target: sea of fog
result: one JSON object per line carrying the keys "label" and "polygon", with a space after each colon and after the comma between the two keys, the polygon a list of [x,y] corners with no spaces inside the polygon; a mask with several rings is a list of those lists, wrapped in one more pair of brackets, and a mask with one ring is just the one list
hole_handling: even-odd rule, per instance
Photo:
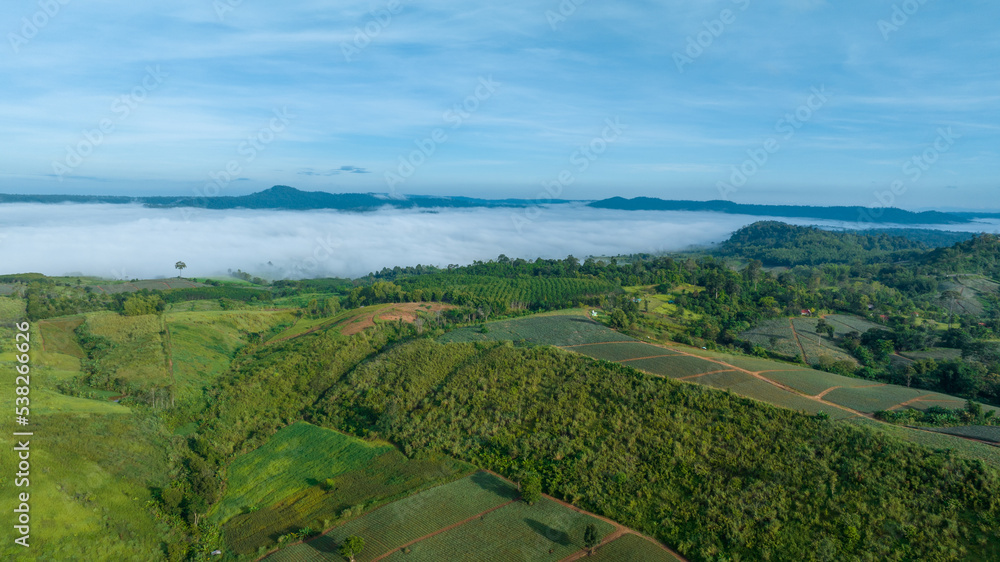
{"label": "sea of fog", "polygon": [[[270,278],[357,277],[387,267],[423,264],[445,266],[498,257],[549,258],[604,256],[642,252],[659,253],[722,242],[736,229],[764,218],[716,213],[602,210],[575,204],[513,209],[382,210],[375,212],[166,209],[151,209],[134,205],[64,204],[0,204],[0,273],[40,272],[49,275],[83,274],[115,279],[148,278],[177,275],[172,265],[179,260],[188,264],[184,276],[211,276],[238,269]],[[972,224],[928,227],[949,230],[998,232],[1000,220]],[[794,224],[857,228],[859,224],[817,220],[777,219]]]}

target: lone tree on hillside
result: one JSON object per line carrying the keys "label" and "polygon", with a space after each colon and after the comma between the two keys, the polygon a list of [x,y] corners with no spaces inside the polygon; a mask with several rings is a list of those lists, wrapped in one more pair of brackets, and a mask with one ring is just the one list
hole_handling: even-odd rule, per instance
{"label": "lone tree on hillside", "polygon": [[185,263],[182,261],[177,261],[174,267],[179,271],[178,277],[182,276],[181,275],[182,270],[187,267]]}
{"label": "lone tree on hillside", "polygon": [[588,524],[584,532],[584,545],[590,556],[593,552],[593,548],[599,543],[599,538],[596,526],[593,524]]}
{"label": "lone tree on hillside", "polygon": [[364,541],[361,537],[354,535],[346,537],[339,547],[339,553],[351,562],[355,562],[355,557],[361,553],[364,547]]}

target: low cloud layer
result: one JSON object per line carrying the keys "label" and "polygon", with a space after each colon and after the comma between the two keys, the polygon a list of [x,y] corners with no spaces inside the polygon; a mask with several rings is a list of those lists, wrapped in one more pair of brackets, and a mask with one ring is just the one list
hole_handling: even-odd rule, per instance
{"label": "low cloud layer", "polygon": [[[176,275],[173,265],[178,259],[187,262],[186,276],[219,275],[238,268],[264,277],[287,278],[332,276],[357,277],[382,268],[420,264],[442,266],[495,258],[500,254],[525,258],[561,258],[571,254],[581,258],[643,252],[667,252],[724,241],[734,230],[761,218],[713,213],[611,211],[571,205],[522,209],[444,209],[436,211],[384,210],[372,213],[347,213],[332,211],[212,211],[189,209],[151,209],[128,205],[51,205],[19,204],[0,207],[0,273],[38,272],[54,276],[77,272],[107,278],[151,278]],[[969,225],[962,230],[996,231],[998,223]]]}

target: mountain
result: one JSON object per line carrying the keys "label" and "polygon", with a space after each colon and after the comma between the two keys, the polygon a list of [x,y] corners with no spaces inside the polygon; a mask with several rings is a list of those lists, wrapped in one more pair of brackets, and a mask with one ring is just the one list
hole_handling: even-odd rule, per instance
{"label": "mountain", "polygon": [[721,200],[699,201],[665,200],[656,198],[640,197],[629,199],[615,197],[589,203],[591,207],[606,209],[660,211],[702,211],[759,216],[818,219],[867,223],[920,224],[958,224],[971,222],[970,218],[948,213],[933,211],[916,213],[896,208],[873,209],[859,206],[848,206],[833,207],[741,204]]}
{"label": "mountain", "polygon": [[[334,194],[325,192],[304,191],[288,186],[275,186],[264,191],[242,196],[141,196],[53,195],[0,194],[0,203],[92,203],[115,204],[141,204],[153,208],[196,207],[210,209],[275,209],[298,210],[332,209],[350,211],[372,211],[383,207],[406,208],[466,208],[527,207],[540,204],[538,200],[510,199],[491,200],[465,197],[411,196],[396,199],[377,194],[347,193]],[[565,200],[548,200],[541,203],[550,204],[570,203]]]}
{"label": "mountain", "polygon": [[630,199],[618,197],[593,202],[561,200],[511,199],[481,199],[477,198],[410,195],[399,198],[391,198],[381,194],[363,193],[330,193],[318,191],[304,191],[288,186],[276,186],[260,192],[238,196],[129,196],[0,194],[0,203],[75,203],[140,204],[154,208],[195,207],[209,209],[275,209],[298,210],[329,209],[349,211],[371,211],[386,207],[410,209],[417,208],[523,208],[543,204],[585,203],[594,208],[625,210],[686,211],[703,211],[766,217],[782,217],[846,221],[873,224],[958,224],[971,222],[972,216],[931,211],[917,213],[895,208],[873,209],[862,207],[832,207],[740,204],[727,201],[686,201],[641,197]]}
{"label": "mountain", "polygon": [[766,265],[777,266],[814,265],[825,263],[869,263],[893,261],[909,258],[922,254],[928,249],[924,243],[901,236],[892,236],[885,233],[841,232],[828,231],[813,227],[801,227],[774,221],[761,221],[741,228],[717,249],[720,254],[759,260]]}

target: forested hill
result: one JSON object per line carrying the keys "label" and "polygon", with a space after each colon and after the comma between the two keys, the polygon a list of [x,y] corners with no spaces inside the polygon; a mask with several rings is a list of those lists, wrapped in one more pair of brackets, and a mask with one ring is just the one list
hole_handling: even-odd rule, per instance
{"label": "forested hill", "polygon": [[972,239],[957,244],[951,247],[937,249],[927,254],[922,261],[926,264],[932,266],[939,271],[953,273],[974,273],[987,275],[995,278],[1000,276],[1000,239],[997,235],[989,234],[983,234]]}
{"label": "forested hill", "polygon": [[723,255],[759,260],[766,265],[777,266],[813,265],[827,263],[870,263],[892,261],[914,257],[924,253],[928,247],[922,243],[900,236],[893,236],[883,233],[832,232],[813,227],[794,226],[775,221],[761,221],[745,227],[735,232],[730,239],[720,246],[719,252]]}
{"label": "forested hill", "polygon": [[971,222],[969,218],[948,213],[929,211],[917,213],[896,208],[886,208],[875,210],[866,207],[856,206],[829,207],[815,206],[764,205],[740,204],[722,200],[697,201],[664,200],[656,198],[640,197],[629,199],[615,197],[590,203],[590,207],[609,209],[630,210],[685,211],[704,211],[759,216],[818,219],[868,223],[873,224],[958,224]]}

